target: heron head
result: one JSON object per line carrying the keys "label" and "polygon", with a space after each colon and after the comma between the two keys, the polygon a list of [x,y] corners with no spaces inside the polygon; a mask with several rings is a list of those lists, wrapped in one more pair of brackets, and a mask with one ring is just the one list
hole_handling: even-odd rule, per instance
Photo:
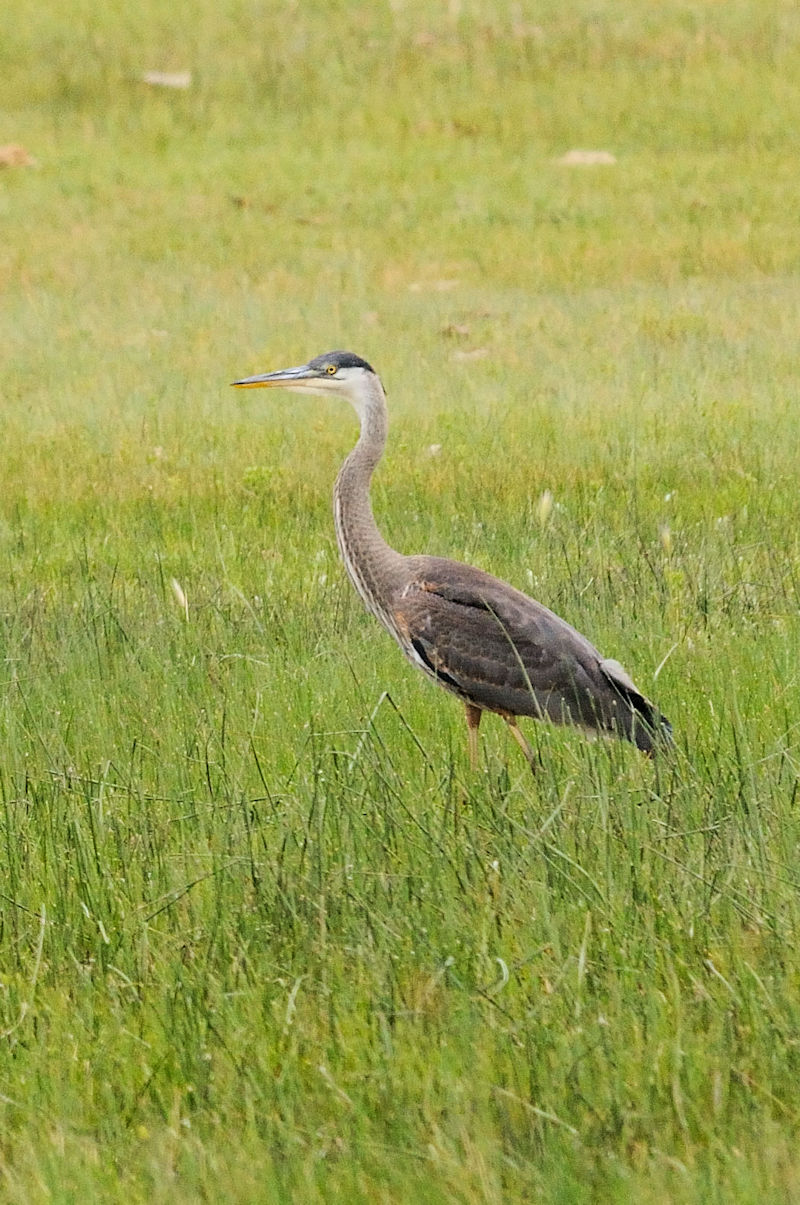
{"label": "heron head", "polygon": [[350,352],[338,350],[319,355],[303,365],[249,377],[235,381],[233,385],[244,388],[280,387],[297,392],[343,396],[357,405],[360,389],[369,378],[374,378],[376,374],[372,368],[365,360]]}

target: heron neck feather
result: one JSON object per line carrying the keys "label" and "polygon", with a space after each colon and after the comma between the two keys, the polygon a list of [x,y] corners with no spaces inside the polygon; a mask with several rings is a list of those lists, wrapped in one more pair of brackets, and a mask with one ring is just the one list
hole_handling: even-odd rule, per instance
{"label": "heron neck feather", "polygon": [[384,608],[400,578],[403,557],[389,546],[381,534],[374,517],[370,497],[371,476],[384,451],[388,432],[388,416],[384,391],[378,377],[365,381],[354,404],[360,418],[361,428],[358,442],[341,467],[334,488],[334,514],[337,540],[348,573],[367,607],[386,623]]}

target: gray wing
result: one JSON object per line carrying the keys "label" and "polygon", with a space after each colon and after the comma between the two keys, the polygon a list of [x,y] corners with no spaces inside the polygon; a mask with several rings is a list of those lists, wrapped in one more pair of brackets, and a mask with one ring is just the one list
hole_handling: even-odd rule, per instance
{"label": "gray wing", "polygon": [[480,707],[514,715],[526,715],[618,733],[649,750],[652,745],[652,730],[667,722],[643,697],[618,662],[606,661],[586,638],[548,609],[506,583],[469,566],[437,558],[409,558],[412,575],[393,607],[396,620],[418,663],[451,691]]}

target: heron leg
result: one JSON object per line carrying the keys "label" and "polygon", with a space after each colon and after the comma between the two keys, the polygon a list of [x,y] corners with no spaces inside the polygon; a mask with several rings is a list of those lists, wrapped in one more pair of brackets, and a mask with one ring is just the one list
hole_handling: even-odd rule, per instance
{"label": "heron leg", "polygon": [[465,710],[468,729],[468,741],[470,769],[473,773],[478,769],[478,731],[482,715],[481,709],[469,703],[465,703]]}
{"label": "heron leg", "polygon": [[535,756],[531,747],[518,725],[515,716],[506,714],[505,718],[510,730],[511,734],[521,749],[527,760],[531,768],[532,772],[536,772]]}

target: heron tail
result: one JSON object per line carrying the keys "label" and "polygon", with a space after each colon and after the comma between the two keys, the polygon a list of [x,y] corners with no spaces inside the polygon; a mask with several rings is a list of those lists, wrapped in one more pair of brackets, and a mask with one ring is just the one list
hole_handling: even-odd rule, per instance
{"label": "heron tail", "polygon": [[652,703],[639,694],[636,698],[627,698],[632,708],[629,739],[643,752],[651,756],[674,745],[672,724]]}
{"label": "heron tail", "polygon": [[610,659],[602,662],[600,668],[610,684],[627,705],[618,718],[621,734],[647,755],[652,756],[673,744],[673,730],[670,722],[638,689],[621,665]]}

